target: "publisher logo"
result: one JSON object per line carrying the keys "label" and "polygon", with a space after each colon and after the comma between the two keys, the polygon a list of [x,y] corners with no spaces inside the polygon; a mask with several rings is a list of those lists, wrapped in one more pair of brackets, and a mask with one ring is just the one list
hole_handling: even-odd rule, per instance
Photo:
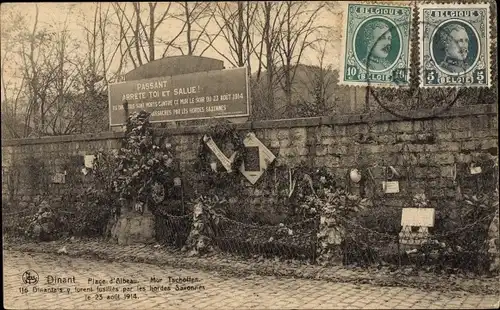
{"label": "publisher logo", "polygon": [[37,284],[39,280],[39,276],[36,271],[32,270],[28,270],[24,272],[22,276],[22,280],[24,284],[32,285]]}

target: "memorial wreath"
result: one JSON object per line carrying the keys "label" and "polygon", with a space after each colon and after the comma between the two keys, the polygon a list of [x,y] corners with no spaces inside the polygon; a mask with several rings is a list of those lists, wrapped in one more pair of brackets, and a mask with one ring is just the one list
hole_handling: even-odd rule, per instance
{"label": "memorial wreath", "polygon": [[[198,157],[201,170],[206,171],[211,170],[215,172],[217,171],[216,164],[217,161],[227,161],[231,169],[227,172],[237,171],[243,162],[246,150],[242,138],[235,128],[226,122],[220,122],[211,126],[210,125],[208,132],[201,138],[198,153]],[[219,156],[223,156],[223,158],[219,158],[208,145],[212,141],[218,149],[220,147],[222,150]],[[223,150],[232,152],[229,157],[222,153]]]}

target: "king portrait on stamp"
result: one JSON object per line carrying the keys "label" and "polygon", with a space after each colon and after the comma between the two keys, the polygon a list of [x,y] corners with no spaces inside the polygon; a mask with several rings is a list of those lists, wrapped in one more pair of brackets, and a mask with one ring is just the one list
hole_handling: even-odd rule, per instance
{"label": "king portrait on stamp", "polygon": [[420,5],[419,10],[421,21],[419,34],[421,71],[420,82],[421,87],[489,87],[491,80],[489,47],[490,43],[489,32],[489,4],[457,4],[452,6],[441,4],[429,4],[427,5]]}
{"label": "king portrait on stamp", "polygon": [[459,24],[452,22],[441,28],[438,33],[440,39],[444,47],[445,58],[438,66],[442,68],[442,69],[451,73],[460,73],[466,71],[470,66],[467,59],[468,54],[469,38],[465,28]]}
{"label": "king portrait on stamp", "polygon": [[342,85],[371,86],[383,87],[408,86],[410,77],[410,43],[410,37],[412,10],[409,6],[378,5],[370,4],[347,4],[344,27],[344,41],[341,68],[342,72],[340,81]]}

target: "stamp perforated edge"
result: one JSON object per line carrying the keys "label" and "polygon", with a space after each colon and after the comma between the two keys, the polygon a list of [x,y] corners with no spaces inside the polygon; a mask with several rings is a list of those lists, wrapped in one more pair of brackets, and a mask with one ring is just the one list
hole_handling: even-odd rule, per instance
{"label": "stamp perforated edge", "polygon": [[[419,87],[424,88],[490,88],[492,81],[492,72],[491,68],[492,62],[491,43],[491,21],[490,23],[491,16],[490,3],[482,2],[484,3],[465,4],[461,3],[445,4],[441,3],[431,4],[417,4],[419,26],[418,29],[419,62]],[[444,85],[428,86],[424,85],[424,73],[423,66],[424,62],[423,41],[423,30],[424,32],[423,13],[424,9],[435,8],[446,8],[451,6],[454,8],[486,8],[487,12],[486,25],[486,30],[487,32],[486,37],[488,41],[486,45],[487,64],[486,68],[487,68],[488,83],[484,85],[471,85],[467,86],[455,85]]]}
{"label": "stamp perforated edge", "polygon": [[[413,30],[413,22],[415,7],[409,4],[405,1],[391,1],[393,2],[379,1],[374,2],[372,1],[354,1],[350,2],[344,2],[342,5],[342,9],[343,13],[342,20],[343,27],[342,32],[342,41],[340,57],[339,86],[358,87],[390,88],[409,88],[411,84],[411,63],[412,43],[411,39]],[[409,80],[407,85],[399,85],[387,83],[365,82],[354,82],[344,81],[345,71],[345,58],[347,39],[348,6],[353,4],[364,5],[393,6],[391,7],[405,7],[411,9],[409,29],[408,54],[408,76]]]}

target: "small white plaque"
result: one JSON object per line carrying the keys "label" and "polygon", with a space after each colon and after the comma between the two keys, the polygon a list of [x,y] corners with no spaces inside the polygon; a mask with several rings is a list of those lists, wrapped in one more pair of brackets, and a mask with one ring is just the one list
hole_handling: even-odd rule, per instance
{"label": "small white plaque", "polygon": [[93,169],[93,164],[95,159],[95,155],[85,155],[84,158],[84,164],[85,168]]}
{"label": "small white plaque", "polygon": [[399,182],[397,181],[385,181],[381,183],[383,184],[382,185],[384,193],[399,193]]}
{"label": "small white plaque", "polygon": [[52,178],[52,182],[57,184],[61,184],[65,183],[65,174],[63,173],[55,173]]}
{"label": "small white plaque", "polygon": [[474,175],[475,174],[480,174],[482,172],[482,168],[480,166],[476,167],[472,166],[470,168],[470,173]]}
{"label": "small white plaque", "polygon": [[402,211],[401,226],[407,226],[430,227],[434,227],[435,215],[435,208],[403,208]]}

